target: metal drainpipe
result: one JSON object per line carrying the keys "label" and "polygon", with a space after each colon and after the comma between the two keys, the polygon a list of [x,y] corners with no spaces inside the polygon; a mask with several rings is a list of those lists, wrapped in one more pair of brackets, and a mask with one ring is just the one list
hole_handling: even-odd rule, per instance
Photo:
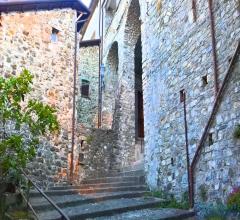
{"label": "metal drainpipe", "polygon": [[192,4],[193,18],[194,22],[195,22],[197,18],[196,9],[196,0],[192,0]]}
{"label": "metal drainpipe", "polygon": [[71,155],[70,173],[70,181],[73,182],[73,178],[74,160],[74,154],[75,136],[75,117],[76,99],[76,85],[77,67],[77,51],[78,47],[77,32],[77,26],[78,24],[86,21],[87,20],[80,20],[81,18],[85,13],[81,12],[79,16],[77,18],[75,22],[75,40],[74,57],[74,70],[73,87],[73,106],[72,123],[72,138]]}
{"label": "metal drainpipe", "polygon": [[[100,55],[100,60],[99,77],[99,127],[103,126],[102,125],[102,90],[101,73],[101,67],[103,64],[103,45],[104,47],[103,38],[103,33],[104,15],[104,5],[106,1],[107,0],[103,0],[103,2],[100,0],[100,4],[99,21],[99,36],[101,40],[101,44],[99,49]],[[100,24],[101,22],[101,26]]]}
{"label": "metal drainpipe", "polygon": [[211,35],[212,45],[212,55],[213,59],[214,77],[214,82],[215,96],[216,98],[219,89],[218,80],[218,72],[217,55],[216,45],[215,28],[215,22],[214,18],[213,5],[212,0],[208,0],[208,4],[210,20]]}
{"label": "metal drainpipe", "polygon": [[101,46],[102,42],[101,33],[101,13],[102,7],[101,9],[102,3],[102,2],[103,1],[99,0],[99,39],[101,39],[101,43],[99,45],[99,85],[97,86],[99,86],[98,90],[99,89],[98,94],[99,98],[98,96],[98,128],[102,127],[101,126]]}
{"label": "metal drainpipe", "polygon": [[187,117],[186,102],[186,92],[184,89],[182,92],[182,97],[181,101],[183,102],[184,116],[185,135],[185,140],[186,154],[187,166],[188,182],[188,192],[190,204],[192,199],[191,192],[191,187],[192,189],[191,184],[192,184],[191,181],[191,174],[190,165],[189,150],[188,133]]}

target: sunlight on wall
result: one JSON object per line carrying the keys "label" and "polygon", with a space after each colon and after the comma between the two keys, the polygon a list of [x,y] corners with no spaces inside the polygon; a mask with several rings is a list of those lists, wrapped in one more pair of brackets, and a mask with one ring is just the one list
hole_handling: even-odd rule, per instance
{"label": "sunlight on wall", "polygon": [[88,8],[90,6],[91,2],[91,0],[82,0],[82,1]]}

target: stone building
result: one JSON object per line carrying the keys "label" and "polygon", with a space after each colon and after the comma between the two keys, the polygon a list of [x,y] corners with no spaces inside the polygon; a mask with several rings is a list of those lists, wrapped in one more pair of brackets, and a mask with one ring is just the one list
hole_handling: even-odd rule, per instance
{"label": "stone building", "polygon": [[[80,2],[71,0],[66,3],[57,0],[54,4],[45,2],[38,5],[31,1],[19,5],[3,1],[0,5],[1,17],[0,24],[0,69],[2,74],[17,74],[24,68],[29,69],[35,76],[33,96],[56,107],[62,130],[59,136],[43,141],[38,150],[37,158],[29,167],[33,170],[33,174],[44,180],[43,185],[63,183],[67,181],[71,167],[71,158],[74,152],[74,174],[76,182],[87,176],[102,176],[114,171],[133,169],[144,169],[147,183],[151,190],[162,190],[174,194],[179,198],[186,192],[194,193],[197,202],[205,199],[209,201],[224,200],[234,186],[240,185],[240,161],[239,140],[233,138],[234,129],[240,122],[239,101],[239,72],[240,4],[238,0],[221,0],[217,1],[191,0],[174,1],[170,0],[116,0],[94,1],[94,11],[85,28],[77,59],[79,63],[77,81],[77,117],[76,130],[72,126],[72,118],[74,107],[73,99],[74,43],[75,23],[78,10],[89,12]],[[99,23],[95,22],[99,17],[103,17]],[[72,135],[75,139],[75,143],[72,147]],[[233,54],[238,44],[237,52]],[[5,4],[5,11],[1,7]]]}
{"label": "stone building", "polygon": [[[59,136],[45,138],[37,150],[37,158],[28,167],[31,172],[39,183],[44,186],[66,182],[69,178],[70,165],[71,145],[73,105],[73,86],[74,64],[75,32],[75,23],[80,12],[85,12],[81,19],[86,19],[89,13],[88,9],[79,1],[0,1],[0,10],[1,14],[0,21],[0,72],[6,76],[19,74],[25,67],[34,75],[33,90],[30,96],[57,108],[57,114],[61,129]],[[82,27],[80,23],[78,30]]]}
{"label": "stone building", "polygon": [[[240,184],[240,161],[239,140],[233,138],[233,132],[240,119],[239,110],[239,52],[234,57],[234,52],[240,38],[239,1],[233,0],[207,1],[199,0],[193,1],[183,0],[179,1],[153,0],[144,1],[132,0],[107,0],[94,11],[93,19],[98,15],[100,7],[104,18],[100,24],[102,40],[102,53],[101,59],[104,66],[104,77],[101,82],[102,128],[116,133],[117,137],[112,147],[112,169],[119,169],[123,170],[127,167],[139,167],[144,166],[148,186],[153,190],[164,190],[174,194],[180,198],[184,192],[188,192],[189,182],[194,190],[197,201],[202,201],[202,194],[206,193],[208,201],[224,200],[233,187]],[[97,28],[90,23],[87,28],[88,32]],[[225,81],[226,73],[230,73],[230,77]],[[104,153],[98,156],[104,159]],[[201,150],[197,150],[200,142]],[[189,153],[185,151],[187,145]]]}

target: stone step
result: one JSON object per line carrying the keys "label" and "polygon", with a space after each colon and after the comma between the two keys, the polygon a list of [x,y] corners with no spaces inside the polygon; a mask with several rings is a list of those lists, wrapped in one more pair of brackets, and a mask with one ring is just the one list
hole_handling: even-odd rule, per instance
{"label": "stone step", "polygon": [[141,170],[144,170],[144,163],[142,162],[136,162],[136,163],[130,166],[124,167],[121,169],[124,171]]}
{"label": "stone step", "polygon": [[151,220],[195,220],[194,215],[195,217],[195,215],[194,211],[190,210],[183,210],[168,208],[162,209],[158,209],[154,208],[156,209],[146,209],[134,211],[131,211],[111,216],[98,217],[94,218],[89,218],[86,220],[140,220],[144,219]]}
{"label": "stone step", "polygon": [[83,184],[91,184],[104,183],[108,183],[125,182],[130,182],[134,181],[142,184],[146,181],[145,180],[144,176],[119,176],[115,177],[103,177],[99,178],[85,179],[80,183]]}
{"label": "stone step", "polygon": [[110,170],[109,175],[105,176],[108,177],[123,176],[136,176],[136,177],[140,176],[144,176],[145,174],[144,170],[142,169],[138,170],[130,170],[115,172],[117,171],[111,171]]}
{"label": "stone step", "polygon": [[[78,195],[80,194],[74,195],[73,195],[52,196],[51,199],[56,202],[57,205],[61,208],[76,206],[80,205],[85,204],[103,201],[115,199],[128,198],[134,198],[143,196],[147,194],[147,191],[136,191],[134,192],[125,192],[105,193],[99,193],[84,195]],[[42,197],[37,197],[29,199],[32,206],[35,210],[52,210],[53,208],[50,203],[46,201],[47,200]]]}
{"label": "stone step", "polygon": [[[63,211],[69,216],[71,220],[76,220],[99,217],[104,216],[110,216],[108,215],[118,214],[129,211],[151,208],[158,206],[160,201],[162,201],[161,199],[151,198],[121,198],[123,199],[109,200],[96,203],[95,203],[77,206],[64,208]],[[38,212],[39,218],[39,219],[44,220],[59,220],[61,219],[59,215],[56,211],[41,211],[43,212]]]}
{"label": "stone step", "polygon": [[136,181],[130,181],[128,182],[121,182],[105,183],[100,183],[88,184],[76,185],[78,186],[71,185],[65,186],[53,187],[48,190],[61,190],[78,189],[83,189],[100,188],[116,187],[133,186],[138,185],[138,182]]}
{"label": "stone step", "polygon": [[[84,194],[98,193],[105,192],[113,192],[132,191],[146,191],[147,189],[148,188],[144,185],[137,185],[135,186],[114,187],[99,188],[83,189],[76,189],[58,190],[49,190],[45,192],[48,196],[66,195],[79,194],[77,193]],[[39,192],[35,191],[31,190],[33,191],[30,191],[30,197],[38,197],[42,195]]]}

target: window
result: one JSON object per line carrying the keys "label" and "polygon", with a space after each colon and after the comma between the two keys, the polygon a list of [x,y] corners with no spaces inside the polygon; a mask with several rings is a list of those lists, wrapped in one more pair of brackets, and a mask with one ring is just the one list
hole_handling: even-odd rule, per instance
{"label": "window", "polygon": [[89,91],[90,83],[88,80],[82,80],[81,87],[81,96],[83,97],[87,97],[88,99],[89,95]]}
{"label": "window", "polygon": [[208,84],[208,76],[206,75],[202,77],[202,85],[205,86]]}
{"label": "window", "polygon": [[185,98],[185,90],[183,89],[181,90],[180,91],[180,102],[184,102]]}
{"label": "window", "polygon": [[214,144],[213,135],[213,133],[209,133],[208,136],[208,145],[210,146]]}
{"label": "window", "polygon": [[59,29],[58,31],[56,28],[52,28],[51,38],[51,42],[56,43],[58,40]]}

